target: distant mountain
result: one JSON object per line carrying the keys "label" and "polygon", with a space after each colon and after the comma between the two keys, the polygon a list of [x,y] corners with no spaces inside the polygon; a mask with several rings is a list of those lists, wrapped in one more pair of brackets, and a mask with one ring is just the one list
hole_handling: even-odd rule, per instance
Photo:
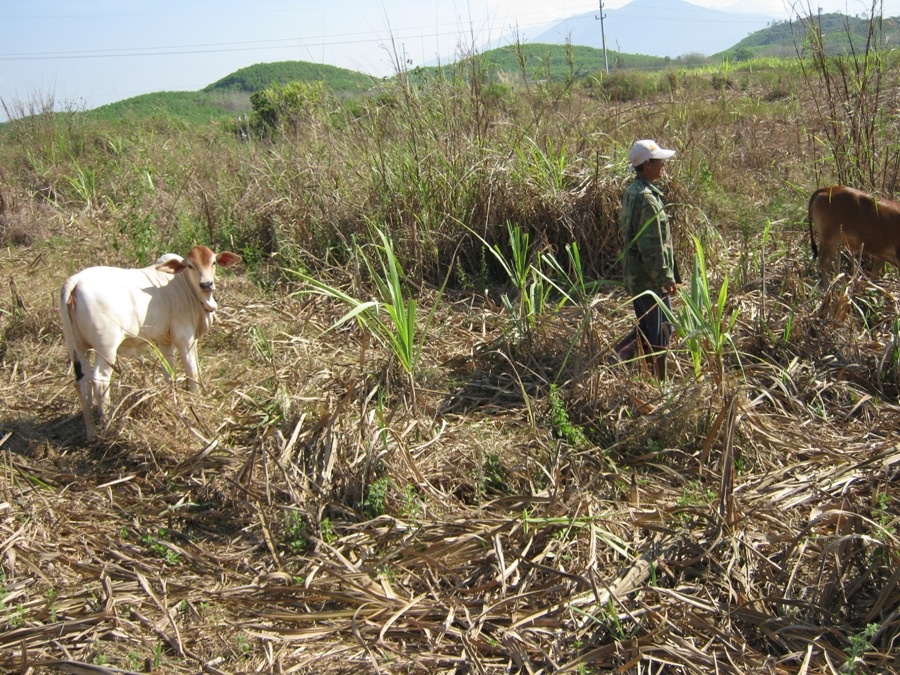
{"label": "distant mountain", "polygon": [[[622,8],[605,10],[604,28],[607,50],[672,58],[693,53],[712,55],[730,48],[748,35],[778,21],[777,17],[710,9],[679,0],[634,0]],[[581,45],[602,48],[601,22],[597,18],[599,12],[589,12],[562,20],[533,37],[527,36],[527,43],[563,44],[569,39],[573,45]]]}

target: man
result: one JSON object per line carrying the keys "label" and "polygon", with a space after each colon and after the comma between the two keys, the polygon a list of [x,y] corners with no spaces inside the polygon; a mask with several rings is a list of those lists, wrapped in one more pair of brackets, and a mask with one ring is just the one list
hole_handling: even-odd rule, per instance
{"label": "man", "polygon": [[665,173],[665,161],[674,155],[675,151],[662,148],[653,140],[638,140],[630,150],[627,156],[636,178],[624,192],[620,222],[624,243],[624,282],[626,290],[633,298],[632,303],[638,322],[638,333],[633,332],[616,346],[616,354],[622,360],[633,358],[639,333],[645,353],[650,354],[651,371],[659,381],[666,380],[667,347],[670,335],[670,327],[656,297],[667,307],[671,308],[670,296],[676,292],[678,282],[671,231],[662,192],[656,184]]}

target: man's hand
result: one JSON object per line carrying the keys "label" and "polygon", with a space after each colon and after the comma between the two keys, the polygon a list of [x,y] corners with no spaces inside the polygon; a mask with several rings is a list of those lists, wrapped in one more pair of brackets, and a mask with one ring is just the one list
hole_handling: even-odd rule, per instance
{"label": "man's hand", "polygon": [[668,294],[673,295],[677,292],[677,283],[673,282],[666,282],[663,287],[664,291]]}

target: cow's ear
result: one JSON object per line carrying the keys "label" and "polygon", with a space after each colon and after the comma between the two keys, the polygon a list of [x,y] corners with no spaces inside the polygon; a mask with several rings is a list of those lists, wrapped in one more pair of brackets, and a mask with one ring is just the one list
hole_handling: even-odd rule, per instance
{"label": "cow's ear", "polygon": [[182,261],[176,260],[170,260],[156,267],[157,270],[165,273],[176,274],[188,268]]}
{"label": "cow's ear", "polygon": [[216,260],[219,265],[227,267],[234,265],[240,262],[243,258],[239,255],[228,251],[223,251],[216,256]]}

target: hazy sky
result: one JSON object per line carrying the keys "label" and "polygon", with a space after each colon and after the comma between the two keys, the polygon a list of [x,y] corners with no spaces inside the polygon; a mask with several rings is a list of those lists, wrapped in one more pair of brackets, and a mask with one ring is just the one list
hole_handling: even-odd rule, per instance
{"label": "hazy sky", "polygon": [[[393,75],[398,58],[411,66],[454,60],[456,55],[517,32],[523,41],[550,23],[568,16],[599,10],[600,0],[240,0],[0,0],[0,98],[4,103],[55,100],[57,108],[91,108],[144,93],[159,91],[197,91],[240,68],[258,63],[291,60],[321,62],[380,76]],[[858,14],[866,14],[872,3],[861,0],[692,0],[693,4],[718,8],[736,5],[743,11],[787,19],[792,6]],[[900,0],[884,0],[884,16],[900,15]],[[603,0],[604,8],[612,9],[627,5],[629,0]],[[665,9],[671,0],[643,0]]]}

